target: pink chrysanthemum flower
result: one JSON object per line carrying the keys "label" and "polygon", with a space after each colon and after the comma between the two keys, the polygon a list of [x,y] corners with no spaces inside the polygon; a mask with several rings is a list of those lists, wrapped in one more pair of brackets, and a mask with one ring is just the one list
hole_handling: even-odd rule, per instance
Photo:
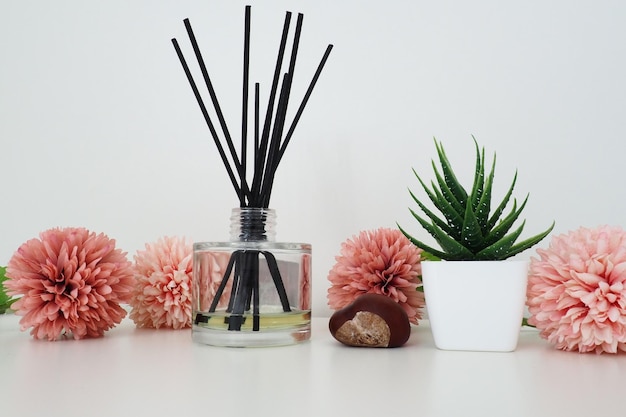
{"label": "pink chrysanthemum flower", "polygon": [[[196,280],[193,284],[192,293],[192,300],[200,311],[208,311],[213,301],[224,278],[231,256],[229,252],[206,252],[197,260],[196,271]],[[233,281],[229,279],[222,291],[222,295],[217,304],[217,308],[225,308],[228,304],[230,299]]]}
{"label": "pink chrysanthemum flower", "polygon": [[337,310],[353,302],[358,296],[368,293],[382,294],[389,297],[401,305],[407,313],[411,322],[417,324],[421,316],[421,310],[424,305],[424,295],[418,289],[422,284],[420,279],[421,271],[421,250],[411,243],[399,230],[381,228],[374,231],[362,231],[358,236],[354,236],[342,244],[340,256],[336,257],[336,263],[331,270],[328,277],[332,285],[328,290],[328,305],[333,309]]}
{"label": "pink chrysanthemum flower", "polygon": [[540,330],[540,335],[561,350],[600,353],[604,352],[613,353],[626,350],[626,232],[619,227],[604,226],[594,229],[581,228],[563,235],[553,237],[547,250],[537,249],[539,259],[531,258],[527,293],[527,304],[531,315],[528,322]]}
{"label": "pink chrysanthemum flower", "polygon": [[191,327],[191,311],[192,259],[193,253],[192,244],[187,242],[184,238],[172,237],[164,237],[155,242],[146,244],[144,251],[138,251],[134,258],[135,286],[131,303],[132,308],[130,317],[138,327],[157,328],[163,327],[177,329]]}
{"label": "pink chrysanthemum flower", "polygon": [[10,295],[23,295],[12,307],[21,318],[20,323],[22,331],[32,327],[31,334],[36,339],[58,340],[62,335],[70,335],[75,339],[102,336],[105,331],[120,323],[127,313],[119,304],[129,302],[132,292],[132,264],[127,260],[125,252],[115,248],[115,241],[102,234],[97,235],[83,228],[56,228],[42,232],[39,237],[28,241],[21,245],[8,263],[6,287]]}

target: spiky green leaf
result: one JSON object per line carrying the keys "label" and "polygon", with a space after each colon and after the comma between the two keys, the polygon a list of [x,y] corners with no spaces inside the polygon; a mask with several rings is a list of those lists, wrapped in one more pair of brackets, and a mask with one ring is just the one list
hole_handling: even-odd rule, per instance
{"label": "spiky green leaf", "polygon": [[397,225],[399,229],[415,246],[423,250],[422,254],[425,259],[430,260],[434,260],[447,259],[445,253],[437,249],[433,248],[427,244],[415,238],[409,234],[398,224]]}
{"label": "spiky green leaf", "polygon": [[[409,193],[415,202],[420,208],[424,214],[430,218],[432,222],[433,222],[438,226],[450,234],[454,234],[454,230],[450,228],[446,222],[442,220],[434,213],[429,209],[409,190]],[[415,218],[417,215],[411,208],[409,210]]]}
{"label": "spiky green leaf", "polygon": [[476,258],[479,260],[496,260],[503,259],[508,256],[509,251],[515,242],[522,232],[525,224],[525,220],[515,231],[499,240],[495,243],[487,247],[476,254]]}
{"label": "spiky green leaf", "polygon": [[429,232],[435,239],[445,253],[446,253],[447,259],[454,260],[470,259],[474,257],[474,254],[460,242],[456,240],[437,227],[433,226]]}
{"label": "spiky green leaf", "polygon": [[424,182],[414,169],[412,169],[413,172],[418,181],[421,185],[423,189],[427,195],[431,200],[432,202],[434,198],[435,198],[433,193]]}
{"label": "spiky green leaf", "polygon": [[509,200],[511,196],[516,183],[517,177],[517,172],[516,170],[513,181],[503,199],[491,216],[488,222],[486,229],[490,231],[498,222],[502,213],[508,204]]}
{"label": "spiky green leaf", "polygon": [[446,209],[448,208],[446,204],[443,205],[439,202],[442,198],[441,194],[436,188],[434,182],[431,182],[432,190],[428,187],[414,169],[413,170],[414,174],[420,183],[423,189],[430,200],[435,206],[438,210],[444,214]]}
{"label": "spiky green leaf", "polygon": [[440,261],[441,259],[442,258],[438,257],[431,253],[427,251],[422,249],[421,256],[421,261]]}
{"label": "spiky green leaf", "polygon": [[462,186],[458,180],[446,155],[442,144],[435,139],[434,138],[435,145],[437,150],[438,156],[444,177],[446,183],[456,198],[459,203],[464,206],[466,203],[468,195],[466,190]]}
{"label": "spiky green leaf", "polygon": [[[441,193],[437,188],[434,182],[431,181],[432,191],[424,182],[413,168],[413,172],[428,197],[435,207],[445,216],[446,220],[450,226],[447,230],[450,234],[456,238],[460,238],[461,232],[461,227],[463,219],[451,206],[449,202],[445,199]],[[423,211],[424,209],[425,205],[409,190],[413,198],[418,204]]]}
{"label": "spiky green leaf", "polygon": [[516,244],[510,248],[509,252],[507,253],[507,257],[511,257],[528,249],[535,245],[545,238],[553,229],[555,225],[554,221],[551,226],[545,231]]}
{"label": "spiky green leaf", "polygon": [[445,180],[439,172],[433,160],[432,162],[432,166],[439,189],[441,194],[455,211],[459,216],[463,216],[465,209],[464,205],[460,203],[454,193],[449,187]]}
{"label": "spiky green leaf", "polygon": [[471,203],[471,208],[475,211],[480,201],[483,192],[484,184],[484,148],[481,153],[481,151],[474,137],[476,152],[475,170],[473,184],[469,199]]}
{"label": "spiky green leaf", "polygon": [[446,200],[438,189],[434,188],[433,190],[435,195],[434,205],[445,217],[447,222],[449,226],[452,231],[450,235],[456,239],[460,239],[461,237],[463,221],[463,216],[456,212],[447,200]]}
{"label": "spiky green leaf", "polygon": [[485,236],[489,231],[488,223],[489,215],[491,207],[491,196],[493,183],[495,175],[496,156],[494,152],[492,166],[490,172],[486,180],[482,195],[479,202],[478,206],[475,212],[477,220],[481,227],[481,233]]}
{"label": "spiky green leaf", "polygon": [[472,209],[471,204],[467,204],[462,230],[461,243],[471,251],[475,253],[482,248],[483,238],[480,225],[477,220],[475,213]]}
{"label": "spiky green leaf", "polygon": [[528,200],[529,195],[527,195],[522,204],[518,208],[516,199],[514,199],[512,209],[510,213],[499,223],[493,228],[485,238],[485,244],[488,246],[496,242],[506,235],[513,226],[517,220],[524,209],[526,204]]}
{"label": "spiky green leaf", "polygon": [[443,250],[439,251],[414,238],[412,240],[415,245],[436,255],[443,258],[445,255],[445,259],[462,259],[463,257],[472,256],[471,252],[456,240],[449,236],[445,231],[414,213],[414,216],[420,224],[436,241]]}

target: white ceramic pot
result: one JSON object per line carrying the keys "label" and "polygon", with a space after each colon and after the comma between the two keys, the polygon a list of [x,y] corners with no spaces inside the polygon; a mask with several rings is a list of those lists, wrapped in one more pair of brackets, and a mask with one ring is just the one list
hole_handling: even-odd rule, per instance
{"label": "white ceramic pot", "polygon": [[428,315],[436,347],[445,350],[494,351],[505,352],[516,350],[524,311],[528,271],[528,261],[427,261],[422,263],[423,284]]}

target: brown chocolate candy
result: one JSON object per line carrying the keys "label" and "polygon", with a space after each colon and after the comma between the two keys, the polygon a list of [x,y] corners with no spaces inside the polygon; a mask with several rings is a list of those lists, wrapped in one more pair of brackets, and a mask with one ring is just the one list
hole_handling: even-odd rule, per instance
{"label": "brown chocolate candy", "polygon": [[340,342],[349,346],[368,347],[398,347],[403,345],[409,338],[411,331],[408,315],[400,305],[388,297],[380,294],[365,294],[356,298],[354,302],[335,312],[331,317],[329,323],[329,329],[333,337]]}

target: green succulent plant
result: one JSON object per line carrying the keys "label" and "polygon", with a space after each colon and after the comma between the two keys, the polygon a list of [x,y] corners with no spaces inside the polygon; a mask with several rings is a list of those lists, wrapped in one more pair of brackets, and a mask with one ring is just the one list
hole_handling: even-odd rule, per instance
{"label": "green succulent plant", "polygon": [[480,149],[474,137],[476,152],[476,160],[473,184],[469,192],[460,184],[445,153],[442,143],[434,140],[441,169],[440,171],[433,159],[432,166],[435,177],[429,188],[414,169],[413,171],[429,199],[439,212],[441,216],[432,211],[409,189],[410,194],[425,216],[421,216],[409,208],[413,216],[440,246],[440,251],[413,237],[398,225],[403,234],[414,244],[424,250],[425,259],[464,260],[504,260],[532,247],[548,235],[554,227],[554,223],[545,231],[522,241],[516,242],[524,229],[525,221],[515,229],[510,231],[526,205],[528,198],[528,193],[520,206],[515,198],[509,213],[502,216],[511,198],[517,178],[517,171],[511,185],[500,203],[492,210],[492,188],[494,180],[496,159],[495,152],[489,173],[486,172],[485,148]]}

